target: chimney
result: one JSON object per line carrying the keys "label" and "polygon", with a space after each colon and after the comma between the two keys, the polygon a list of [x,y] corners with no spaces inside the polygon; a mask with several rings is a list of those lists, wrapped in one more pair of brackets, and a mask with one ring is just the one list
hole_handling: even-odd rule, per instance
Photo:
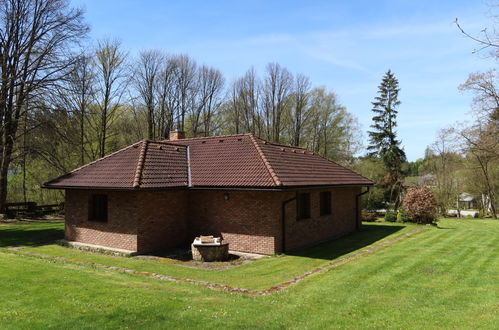
{"label": "chimney", "polygon": [[178,129],[175,130],[170,132],[169,136],[169,140],[173,140],[171,141],[183,139],[185,138],[185,133],[182,131]]}

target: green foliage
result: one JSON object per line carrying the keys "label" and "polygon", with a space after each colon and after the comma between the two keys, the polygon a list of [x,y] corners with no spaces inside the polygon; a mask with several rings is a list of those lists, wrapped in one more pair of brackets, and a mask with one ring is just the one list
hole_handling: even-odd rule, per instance
{"label": "green foliage", "polygon": [[389,69],[383,78],[378,90],[378,96],[375,97],[372,110],[375,114],[372,119],[374,123],[370,126],[373,130],[368,132],[370,140],[368,148],[371,157],[380,157],[394,180],[400,176],[402,169],[402,165],[406,159],[405,153],[400,146],[400,142],[396,137],[395,127],[397,126],[396,119],[398,111],[397,109],[400,104],[398,97],[399,90],[398,81]]}
{"label": "green foliage", "polygon": [[384,220],[387,222],[396,222],[397,220],[397,212],[393,211],[388,211],[385,213]]}
{"label": "green foliage", "polygon": [[397,215],[396,221],[400,223],[407,221],[407,217],[405,211],[403,207],[399,208]]}
{"label": "green foliage", "polygon": [[[383,163],[380,159],[374,158],[365,157],[357,159],[352,168],[358,173],[376,182],[382,182],[386,171]],[[386,188],[378,184],[372,187],[371,186],[368,193],[361,198],[361,206],[363,209],[372,210],[382,209],[387,207],[385,196],[386,194]]]}

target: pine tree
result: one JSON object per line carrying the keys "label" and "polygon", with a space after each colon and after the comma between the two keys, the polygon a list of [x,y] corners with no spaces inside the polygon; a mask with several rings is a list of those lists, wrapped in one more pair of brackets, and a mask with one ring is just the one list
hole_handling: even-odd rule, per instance
{"label": "pine tree", "polygon": [[402,176],[402,165],[406,160],[406,156],[404,151],[400,146],[401,142],[397,139],[395,130],[396,124],[397,109],[400,104],[398,98],[398,94],[400,90],[398,81],[390,69],[384,76],[378,90],[378,95],[372,103],[374,115],[372,119],[373,123],[370,127],[374,129],[368,132],[370,139],[370,143],[368,147],[369,156],[380,158],[383,162],[388,172],[384,183],[388,185],[390,194],[389,201],[398,204],[398,193]]}

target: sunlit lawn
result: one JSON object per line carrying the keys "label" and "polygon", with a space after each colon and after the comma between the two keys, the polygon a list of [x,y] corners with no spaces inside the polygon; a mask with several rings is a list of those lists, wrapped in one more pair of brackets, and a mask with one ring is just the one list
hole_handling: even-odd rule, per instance
{"label": "sunlit lawn", "polygon": [[21,254],[28,250],[49,255],[66,257],[72,260],[86,260],[111,265],[256,289],[261,289],[292,278],[313,268],[373,243],[392,238],[414,229],[415,225],[397,224],[369,224],[364,231],[346,237],[293,255],[267,257],[254,262],[218,272],[191,268],[159,261],[108,256],[77,251],[53,245],[33,247],[15,252],[4,250],[8,246],[43,243],[62,236],[62,223],[16,224],[0,225],[0,290],[0,328],[115,328],[120,327],[167,328],[204,327],[318,328],[333,327],[358,328],[451,328],[495,328],[499,322],[499,220],[453,220],[441,220],[438,228],[433,227],[374,252],[354,259],[347,263],[310,277],[280,293],[259,297],[216,291],[190,284],[166,282],[92,267],[41,259]]}

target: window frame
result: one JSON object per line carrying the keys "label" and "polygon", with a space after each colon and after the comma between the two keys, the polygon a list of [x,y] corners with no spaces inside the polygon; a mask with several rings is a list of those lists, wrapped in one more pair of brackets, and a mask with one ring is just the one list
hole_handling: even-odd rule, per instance
{"label": "window frame", "polygon": [[303,220],[310,219],[311,217],[311,194],[309,193],[298,193],[296,197],[296,219],[299,220]]}
{"label": "window frame", "polygon": [[327,216],[332,214],[332,195],[331,191],[321,191],[319,196],[320,216]]}
{"label": "window frame", "polygon": [[89,202],[88,217],[88,221],[99,222],[107,222],[109,217],[108,216],[108,196],[105,194],[92,194],[90,197]]}

